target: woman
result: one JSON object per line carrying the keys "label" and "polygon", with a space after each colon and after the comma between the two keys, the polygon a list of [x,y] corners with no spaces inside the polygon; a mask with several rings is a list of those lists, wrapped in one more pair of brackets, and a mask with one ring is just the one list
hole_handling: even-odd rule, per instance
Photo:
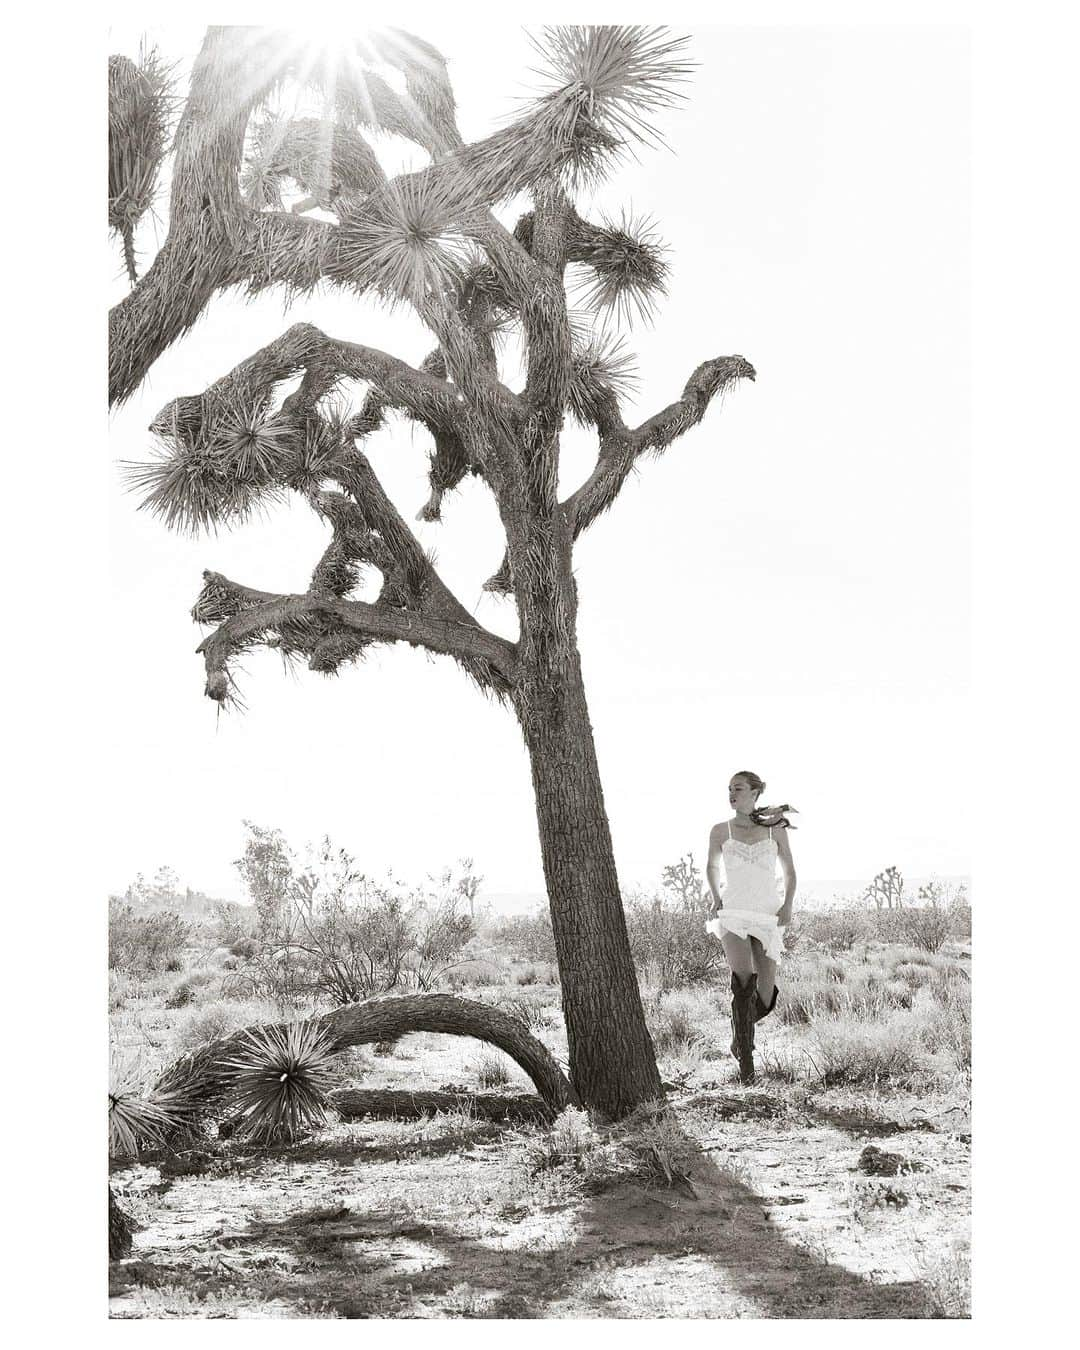
{"label": "woman", "polygon": [[[757,808],[756,802],[766,785],[756,774],[741,770],[729,782],[729,801],[735,812],[734,819],[714,826],[710,833],[706,876],[713,898],[715,916],[705,925],[721,942],[731,970],[733,1043],[730,1050],[739,1063],[741,1081],[749,1084],[754,1078],[753,1056],[755,1023],[774,1009],[777,995],[776,972],[783,948],[783,928],[790,923],[797,879],[786,831],[791,827],[784,813],[795,809],[789,806]],[[785,885],[784,901],[778,906],[776,887],[776,858],[780,859]],[[721,863],[727,876],[721,899]]]}

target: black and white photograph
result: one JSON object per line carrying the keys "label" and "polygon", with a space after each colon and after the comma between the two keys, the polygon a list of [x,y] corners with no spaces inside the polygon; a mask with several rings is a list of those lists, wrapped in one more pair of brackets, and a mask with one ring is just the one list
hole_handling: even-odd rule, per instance
{"label": "black and white photograph", "polygon": [[[107,1270],[109,1319],[932,1320],[972,1318],[972,1001],[976,763],[972,689],[972,33],[961,24],[558,21],[453,10],[361,12],[355,27],[196,24],[179,7],[150,21],[101,21],[107,67],[108,232],[99,281],[108,301],[108,420],[97,450],[108,546],[109,678],[104,894],[82,897],[107,935],[108,1063],[84,1088],[108,1102]],[[1017,829],[1037,832],[1031,787],[1009,785]]]}

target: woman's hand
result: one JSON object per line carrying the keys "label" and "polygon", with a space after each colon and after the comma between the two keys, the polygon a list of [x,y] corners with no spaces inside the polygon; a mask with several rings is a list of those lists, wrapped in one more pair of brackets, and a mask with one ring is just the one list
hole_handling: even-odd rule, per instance
{"label": "woman's hand", "polygon": [[778,926],[784,927],[788,925],[792,922],[792,904],[789,902],[782,905],[777,917]]}
{"label": "woman's hand", "polygon": [[713,897],[711,905],[711,913],[715,916],[723,909],[723,903],[721,899]]}

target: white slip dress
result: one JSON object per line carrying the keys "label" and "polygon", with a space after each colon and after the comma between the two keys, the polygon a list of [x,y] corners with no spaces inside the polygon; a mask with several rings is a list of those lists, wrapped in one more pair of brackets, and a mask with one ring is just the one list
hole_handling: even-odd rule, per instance
{"label": "white slip dress", "polygon": [[760,941],[767,957],[779,963],[783,950],[783,932],[776,919],[783,902],[778,895],[776,868],[778,850],[770,827],[768,839],[749,844],[734,840],[728,822],[728,837],[722,844],[726,883],[722,896],[723,908],[705,924],[706,931],[720,939],[722,931],[726,930],[742,938],[753,937]]}

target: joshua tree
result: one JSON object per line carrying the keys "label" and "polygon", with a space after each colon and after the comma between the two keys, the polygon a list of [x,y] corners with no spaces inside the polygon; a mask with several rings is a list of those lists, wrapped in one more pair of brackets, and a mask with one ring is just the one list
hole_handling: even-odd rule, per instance
{"label": "joshua tree", "polygon": [[904,888],[904,879],[896,866],[889,866],[881,873],[877,874],[864,894],[864,899],[872,899],[878,909],[885,907],[891,910],[895,908],[903,908]]}
{"label": "joshua tree", "polygon": [[[479,688],[513,709],[529,754],[569,1043],[571,1079],[583,1102],[615,1117],[662,1092],[632,964],[578,653],[574,543],[615,500],[633,468],[701,420],[715,394],[755,371],[741,355],[712,358],[694,368],[680,396],[636,427],[625,423],[619,404],[633,377],[623,345],[567,312],[567,267],[582,265],[588,311],[611,319],[649,313],[665,287],[668,264],[648,222],[583,219],[573,204],[582,185],[608,174],[622,152],[660,139],[649,117],[681,97],[686,40],[640,26],[547,28],[535,41],[550,84],[516,121],[475,144],[462,142],[444,59],[430,45],[401,33],[381,33],[332,50],[276,30],[224,27],[207,31],[176,130],[167,238],[152,264],[110,315],[111,402],[125,401],[165,349],[190,328],[215,292],[240,285],[251,295],[278,285],[295,297],[323,282],[411,307],[432,333],[435,346],[418,365],[300,322],[199,394],[175,398],[153,420],[160,455],[132,472],[147,505],[171,527],[194,530],[240,523],[258,502],[292,491],[303,497],[333,531],[303,594],[271,594],[208,571],[192,615],[214,629],[201,644],[208,696],[222,704],[233,700],[233,658],[259,643],[331,674],[379,643],[404,642],[452,657]],[[515,603],[520,637],[511,642],[484,628],[454,596],[378,481],[363,447],[394,411],[431,436],[430,495],[419,518],[436,522],[444,496],[472,473],[492,492],[505,532],[505,553],[485,587]],[[596,431],[597,459],[588,478],[561,502],[557,492],[561,431],[566,414]],[[388,179],[366,137],[380,130],[407,137],[430,155],[428,167]],[[290,80],[321,98],[322,116],[285,121],[264,111],[273,92]],[[523,388],[504,383],[497,342],[508,329],[520,334],[526,363]],[[523,194],[532,206],[508,229],[493,210]],[[382,575],[373,603],[350,597],[362,573]],[[274,387],[297,375],[299,386],[275,410]],[[345,385],[364,387],[358,406],[344,403]],[[109,125],[119,147],[123,116]],[[282,192],[303,195],[286,211]],[[378,70],[395,72],[399,93]],[[317,205],[331,222],[305,214]]]}

